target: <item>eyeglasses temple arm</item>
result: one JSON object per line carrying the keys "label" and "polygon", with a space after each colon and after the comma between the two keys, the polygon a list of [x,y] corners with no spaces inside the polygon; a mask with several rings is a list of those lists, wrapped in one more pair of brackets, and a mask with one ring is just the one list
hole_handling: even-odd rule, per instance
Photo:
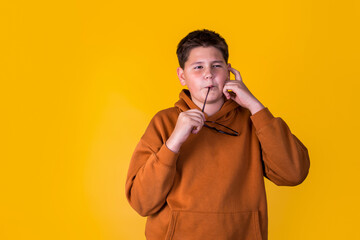
{"label": "eyeglasses temple arm", "polygon": [[205,105],[207,100],[207,98],[211,88],[209,86],[208,90],[204,103],[202,108],[202,112],[204,112]]}

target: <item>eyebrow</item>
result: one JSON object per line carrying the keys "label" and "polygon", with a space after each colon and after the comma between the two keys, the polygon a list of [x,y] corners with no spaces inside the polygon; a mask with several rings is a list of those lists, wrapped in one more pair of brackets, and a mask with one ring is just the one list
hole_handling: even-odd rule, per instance
{"label": "eyebrow", "polygon": [[[224,63],[224,61],[217,60],[212,62],[210,63]],[[195,62],[190,65],[192,65],[204,63],[205,62],[199,61],[197,62]]]}

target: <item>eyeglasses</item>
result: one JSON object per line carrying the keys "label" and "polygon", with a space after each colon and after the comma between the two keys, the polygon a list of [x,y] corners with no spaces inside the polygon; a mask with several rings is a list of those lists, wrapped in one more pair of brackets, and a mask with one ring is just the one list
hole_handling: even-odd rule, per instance
{"label": "eyeglasses", "polygon": [[[214,121],[205,121],[204,126],[210,129],[217,131],[217,132],[232,136],[238,136],[239,134],[238,132],[228,127]],[[209,92],[210,92],[210,88],[209,86],[208,90],[204,103],[202,110],[202,112],[204,112],[205,106]],[[207,124],[205,123],[209,123],[211,125],[217,125],[220,129],[220,127],[225,128],[222,130],[218,129],[214,126],[210,126]]]}
{"label": "eyeglasses", "polygon": [[[204,127],[206,127],[210,129],[214,130],[220,133],[226,134],[232,136],[238,136],[239,134],[238,132],[234,130],[219,123],[212,121],[205,121]],[[207,124],[205,123],[209,123],[218,125],[226,129],[228,129],[223,131],[222,130],[215,128],[217,127],[210,126]],[[227,131],[228,130],[230,131]]]}

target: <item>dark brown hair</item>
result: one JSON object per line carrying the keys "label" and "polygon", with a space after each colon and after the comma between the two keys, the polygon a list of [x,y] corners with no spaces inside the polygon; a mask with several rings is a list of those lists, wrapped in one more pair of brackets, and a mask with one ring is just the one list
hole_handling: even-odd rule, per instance
{"label": "dark brown hair", "polygon": [[179,64],[182,69],[184,69],[185,62],[187,61],[191,50],[196,47],[209,47],[211,46],[217,48],[221,52],[226,63],[228,63],[228,59],[229,55],[228,50],[228,46],[224,38],[223,38],[217,33],[210,30],[204,29],[202,30],[198,30],[191,32],[179,42],[176,53],[178,58]]}

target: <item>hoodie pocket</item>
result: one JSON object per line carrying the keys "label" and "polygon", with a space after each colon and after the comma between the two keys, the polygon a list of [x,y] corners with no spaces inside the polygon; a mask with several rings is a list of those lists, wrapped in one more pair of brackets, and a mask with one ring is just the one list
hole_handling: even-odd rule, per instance
{"label": "hoodie pocket", "polygon": [[172,211],[171,217],[166,237],[166,240],[196,240],[200,239],[215,240],[262,240],[259,222],[259,215],[258,211],[247,211],[243,212],[221,213],[196,212],[182,211]]}

